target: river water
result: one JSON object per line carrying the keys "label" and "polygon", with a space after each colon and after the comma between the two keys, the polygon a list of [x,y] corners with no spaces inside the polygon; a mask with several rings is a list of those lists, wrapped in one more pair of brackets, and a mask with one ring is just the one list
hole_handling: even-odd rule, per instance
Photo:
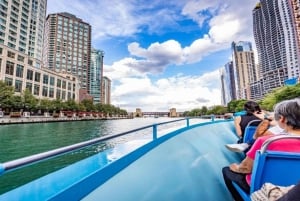
{"label": "river water", "polygon": [[[25,124],[11,125],[0,125],[0,163],[39,153],[91,139],[102,136],[116,134],[149,125],[157,123],[175,120],[174,118],[137,118],[133,119],[107,120],[83,121],[48,123]],[[59,169],[70,164],[104,150],[114,148],[118,144],[127,142],[136,139],[150,139],[152,136],[152,128],[111,140],[62,156],[36,164],[14,171],[6,173],[0,177],[0,194],[10,190],[44,175]],[[172,130],[182,127],[186,125],[186,121],[182,121],[174,123],[158,126],[158,135],[162,135]],[[202,120],[191,120],[190,124],[201,122]]]}

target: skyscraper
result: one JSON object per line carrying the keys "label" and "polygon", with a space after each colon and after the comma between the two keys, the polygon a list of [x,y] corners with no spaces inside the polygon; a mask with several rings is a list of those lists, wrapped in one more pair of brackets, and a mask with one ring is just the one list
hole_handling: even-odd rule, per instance
{"label": "skyscraper", "polygon": [[103,70],[103,64],[104,52],[100,50],[92,49],[91,51],[91,55],[90,74],[90,87],[89,92],[90,90],[90,95],[93,96],[93,102],[96,103],[101,103],[101,96],[103,89],[102,90]]}
{"label": "skyscraper", "polygon": [[254,56],[254,52],[253,52],[251,43],[246,41],[241,41],[239,42],[232,42],[232,58],[233,64],[234,76],[236,91],[236,98],[239,99],[250,99],[250,83],[255,82],[258,78],[257,69],[255,63]]}
{"label": "skyscraper", "polygon": [[65,13],[60,13],[52,14],[48,15],[46,19],[44,43],[43,58],[43,62],[46,67],[54,71],[59,72],[65,73],[65,72],[77,75],[80,81],[80,87],[87,90],[89,92],[90,59],[91,45],[91,26],[87,23],[82,21],[82,20],[71,14],[63,12]]}
{"label": "skyscraper", "polygon": [[222,97],[221,102],[222,100],[222,105],[226,105],[231,101],[236,99],[236,90],[234,76],[233,62],[231,61],[230,60],[221,70],[221,77]]}
{"label": "skyscraper", "polygon": [[10,1],[4,0],[1,1],[0,20],[0,43],[7,47],[20,52],[27,55],[33,59],[29,60],[31,65],[37,68],[41,68],[42,53],[41,55],[42,49],[43,37],[44,25],[46,13],[46,8],[47,0],[32,0]]}
{"label": "skyscraper", "polygon": [[103,88],[102,86],[103,91],[101,95],[102,100],[100,101],[104,104],[111,104],[111,81],[108,77],[104,76],[103,79]]}
{"label": "skyscraper", "polygon": [[283,85],[285,80],[291,78],[299,76],[299,66],[298,62],[299,58],[299,51],[297,45],[295,25],[292,15],[292,8],[289,0],[261,0],[255,7],[253,11],[253,25],[254,37],[257,48],[262,87],[262,96],[275,88]]}
{"label": "skyscraper", "polygon": [[46,13],[47,0],[0,0],[0,27],[0,80],[3,80],[8,86],[13,86],[16,94],[19,95],[27,90],[38,98],[69,100],[71,99],[78,100],[78,78],[69,74],[59,74],[49,70],[42,68],[42,49],[44,25]]}

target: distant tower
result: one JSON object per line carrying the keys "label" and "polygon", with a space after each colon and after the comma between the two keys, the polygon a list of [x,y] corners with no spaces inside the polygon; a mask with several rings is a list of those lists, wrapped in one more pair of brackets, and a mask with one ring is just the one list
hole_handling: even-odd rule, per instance
{"label": "distant tower", "polygon": [[51,14],[47,16],[46,20],[44,40],[43,61],[45,67],[57,72],[66,72],[78,76],[80,83],[81,87],[79,88],[85,89],[89,94],[89,88],[90,82],[89,78],[90,72],[89,66],[90,68],[91,50],[91,26],[87,23],[82,21],[82,20],[71,14],[63,12],[64,13]]}
{"label": "distant tower", "polygon": [[233,62],[231,61],[226,64],[225,64],[224,68],[220,69],[221,82],[222,92],[221,96],[222,95],[221,99],[222,101],[222,105],[226,105],[231,101],[236,99],[236,92],[234,76]]}
{"label": "distant tower", "polygon": [[102,98],[101,102],[104,104],[111,104],[111,81],[108,77],[104,76],[103,79],[103,85],[102,87],[103,91],[101,95],[101,100]]}
{"label": "distant tower", "polygon": [[251,82],[255,82],[258,78],[257,69],[255,63],[254,56],[254,52],[253,52],[251,43],[246,41],[242,41],[238,42],[232,42],[232,57],[235,80],[236,93],[237,99],[250,99],[250,84]]}
{"label": "distant tower", "polygon": [[102,85],[103,79],[103,65],[104,51],[93,49],[92,48],[91,55],[90,75],[90,87],[89,92],[90,90],[90,95],[93,96],[93,102],[96,103],[101,103],[101,96],[103,89],[102,90],[103,83]]}

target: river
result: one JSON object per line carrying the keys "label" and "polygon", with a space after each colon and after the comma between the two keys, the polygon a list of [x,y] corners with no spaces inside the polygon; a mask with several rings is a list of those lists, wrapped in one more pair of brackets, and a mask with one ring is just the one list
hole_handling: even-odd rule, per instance
{"label": "river", "polygon": [[[68,122],[46,123],[7,125],[0,125],[0,161],[1,163],[50,150],[102,136],[116,134],[130,130],[157,123],[175,120],[174,118],[165,118],[139,118],[131,119],[109,120],[81,121]],[[36,164],[11,172],[6,173],[0,177],[0,194],[10,190],[44,175],[59,169],[70,164],[104,150],[113,148],[118,144],[127,142],[136,139],[150,139],[152,136],[152,129],[143,130],[143,131],[98,144],[75,152]],[[185,121],[181,121],[172,125],[166,124],[158,128],[158,134],[162,135],[169,131],[171,126],[173,130],[185,126]],[[195,120],[191,124],[204,120]]]}

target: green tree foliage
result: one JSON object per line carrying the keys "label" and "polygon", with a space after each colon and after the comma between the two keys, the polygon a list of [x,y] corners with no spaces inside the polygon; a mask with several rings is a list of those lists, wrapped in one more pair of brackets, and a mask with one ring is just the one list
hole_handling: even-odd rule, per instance
{"label": "green tree foliage", "polygon": [[232,113],[237,112],[243,110],[244,110],[244,104],[248,101],[244,99],[239,99],[241,100],[233,100],[228,103],[227,107],[227,111]]}
{"label": "green tree foliage", "polygon": [[0,81],[0,104],[1,104],[0,108],[11,108],[13,103],[12,97],[14,96],[14,88],[12,86],[8,86],[2,81]]}
{"label": "green tree foliage", "polygon": [[38,104],[38,99],[34,97],[28,89],[27,88],[24,92],[23,90],[22,96],[22,100],[24,108],[25,107],[24,109],[26,110],[30,110],[35,109],[37,104]]}
{"label": "green tree foliage", "polygon": [[275,104],[284,100],[287,100],[292,99],[298,97],[300,97],[300,84],[296,84],[298,85],[290,86],[286,86],[278,88],[269,93],[259,102],[262,108],[268,110],[272,111]]}

